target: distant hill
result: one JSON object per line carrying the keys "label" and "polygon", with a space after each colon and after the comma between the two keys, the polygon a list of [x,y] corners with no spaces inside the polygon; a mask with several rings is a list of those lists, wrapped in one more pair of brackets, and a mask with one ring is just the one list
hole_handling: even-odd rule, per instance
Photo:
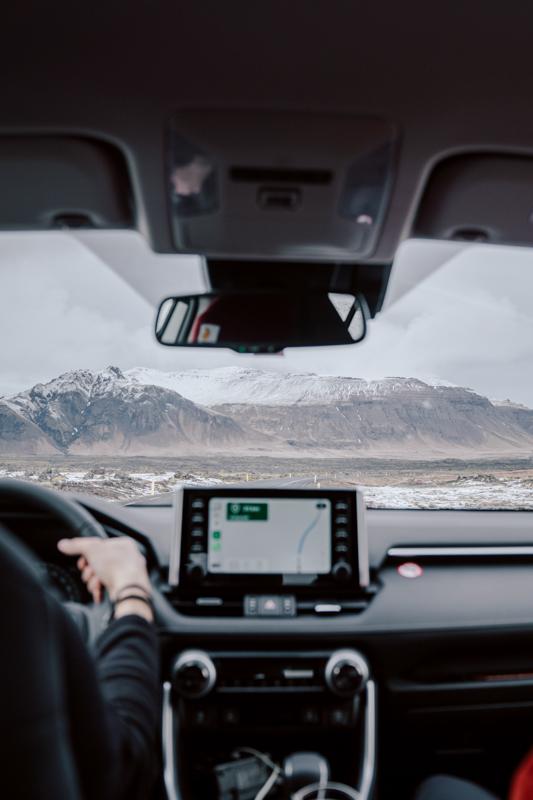
{"label": "distant hill", "polygon": [[344,377],[293,374],[234,368],[174,373],[138,368],[124,372],[114,366],[102,371],[76,370],[0,401],[0,455],[43,455],[57,453],[107,455],[169,455],[213,453],[253,453],[283,457],[296,454],[399,457],[404,458],[466,457],[476,455],[524,455],[533,453],[533,410],[507,402],[498,404],[468,389],[443,384],[431,385],[415,378],[388,378],[378,381]]}

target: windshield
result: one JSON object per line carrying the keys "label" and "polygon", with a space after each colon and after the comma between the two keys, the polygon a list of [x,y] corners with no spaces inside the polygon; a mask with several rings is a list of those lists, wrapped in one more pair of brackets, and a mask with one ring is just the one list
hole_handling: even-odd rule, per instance
{"label": "windshield", "polygon": [[523,248],[412,242],[404,243],[394,264],[382,312],[370,322],[368,337],[362,344],[332,348],[294,349],[272,356],[246,356],[223,350],[203,351],[160,347],[152,334],[156,304],[167,294],[200,290],[207,285],[200,258],[154,255],[137,233],[1,234],[0,248],[0,475],[21,477],[68,491],[98,495],[115,501],[165,504],[177,483],[247,483],[255,485],[363,487],[368,505],[381,508],[533,509],[533,251]]}

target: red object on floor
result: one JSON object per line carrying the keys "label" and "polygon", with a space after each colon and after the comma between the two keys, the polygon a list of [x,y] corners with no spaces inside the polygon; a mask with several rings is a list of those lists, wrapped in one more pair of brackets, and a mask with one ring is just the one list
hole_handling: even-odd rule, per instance
{"label": "red object on floor", "polygon": [[533,749],[522,761],[514,774],[511,785],[509,800],[533,800]]}

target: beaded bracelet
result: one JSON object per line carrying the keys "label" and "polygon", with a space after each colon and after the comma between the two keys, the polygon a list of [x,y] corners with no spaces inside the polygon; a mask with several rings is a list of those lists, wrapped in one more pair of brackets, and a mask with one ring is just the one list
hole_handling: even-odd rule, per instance
{"label": "beaded bracelet", "polygon": [[132,589],[140,590],[145,593],[145,597],[150,597],[150,589],[147,589],[144,585],[133,583],[124,586],[120,589],[116,597],[115,602],[118,600],[124,591]]}
{"label": "beaded bracelet", "polygon": [[[119,597],[114,601],[112,603],[111,619],[114,619],[116,607],[121,603],[130,600],[134,600],[144,602],[151,610],[154,614],[154,607],[151,598],[144,594],[130,593]],[[123,591],[129,588],[133,588],[133,584],[131,587],[123,587]]]}

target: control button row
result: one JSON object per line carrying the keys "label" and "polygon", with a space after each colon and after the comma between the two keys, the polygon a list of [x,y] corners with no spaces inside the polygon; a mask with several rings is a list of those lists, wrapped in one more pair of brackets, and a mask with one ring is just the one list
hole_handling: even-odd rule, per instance
{"label": "control button row", "polygon": [[[302,724],[306,726],[320,725],[330,727],[346,727],[351,725],[353,721],[353,715],[351,707],[332,707],[326,708],[315,706],[309,706],[295,713],[291,724]],[[247,721],[242,718],[242,711],[238,708],[230,706],[219,709],[211,707],[201,707],[191,708],[188,713],[189,723],[196,727],[211,727],[221,723],[226,726],[233,726]]]}
{"label": "control button row", "polygon": [[323,709],[323,708],[311,706],[303,709],[301,713],[301,722],[306,725],[321,725],[337,727],[344,727],[350,725],[352,721],[352,710],[348,707],[338,707]]}
{"label": "control button row", "polygon": [[219,710],[210,707],[208,708],[200,707],[189,710],[189,720],[192,725],[196,727],[211,727],[221,723],[226,726],[237,725],[240,721],[240,715],[238,709],[230,707]]}
{"label": "control button row", "polygon": [[292,617],[296,615],[296,598],[292,595],[246,595],[244,599],[244,615],[250,617]]}
{"label": "control button row", "polygon": [[260,690],[264,689],[285,691],[294,687],[307,688],[317,688],[319,685],[317,677],[314,670],[289,670],[283,670],[279,673],[259,673],[239,678],[228,678],[222,677],[219,682],[218,687],[220,691],[237,692],[243,689],[256,689]]}

